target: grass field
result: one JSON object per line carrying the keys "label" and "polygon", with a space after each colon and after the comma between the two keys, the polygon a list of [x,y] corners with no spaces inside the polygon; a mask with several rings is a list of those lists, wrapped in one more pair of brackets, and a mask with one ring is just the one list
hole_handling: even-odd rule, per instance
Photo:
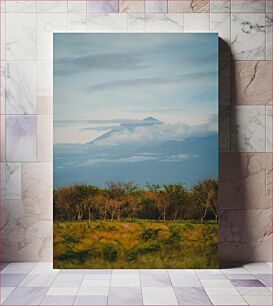
{"label": "grass field", "polygon": [[54,268],[101,268],[105,269],[110,268],[154,268],[158,269],[163,268],[217,268],[217,255],[218,235],[217,237],[218,224],[211,222],[201,224],[193,222],[183,221],[164,221],[132,219],[119,221],[99,220],[89,222],[85,221],[62,222],[54,221]]}

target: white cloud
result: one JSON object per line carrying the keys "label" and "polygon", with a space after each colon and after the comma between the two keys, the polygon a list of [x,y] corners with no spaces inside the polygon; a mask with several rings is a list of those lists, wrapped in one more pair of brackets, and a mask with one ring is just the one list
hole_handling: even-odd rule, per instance
{"label": "white cloud", "polygon": [[154,156],[132,155],[134,156],[125,157],[116,159],[90,159],[85,162],[84,165],[90,165],[88,166],[95,165],[102,163],[133,163],[147,161],[155,160],[158,159]]}

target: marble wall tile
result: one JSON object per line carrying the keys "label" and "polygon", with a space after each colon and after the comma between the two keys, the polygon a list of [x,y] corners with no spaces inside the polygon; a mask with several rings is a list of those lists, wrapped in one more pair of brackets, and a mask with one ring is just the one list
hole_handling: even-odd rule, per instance
{"label": "marble wall tile", "polygon": [[127,14],[97,13],[88,13],[87,16],[87,31],[98,32],[122,32],[127,31]]}
{"label": "marble wall tile", "polygon": [[53,96],[53,62],[51,61],[37,61],[37,96]]}
{"label": "marble wall tile", "polygon": [[268,60],[272,60],[272,13],[267,13],[266,16],[266,59]]}
{"label": "marble wall tile", "polygon": [[87,3],[87,11],[91,13],[118,13],[119,9],[119,1],[117,0],[88,0]]}
{"label": "marble wall tile", "polygon": [[21,163],[5,163],[4,166],[4,178],[5,182],[4,187],[4,199],[16,199],[20,200],[21,198]]}
{"label": "marble wall tile", "polygon": [[6,10],[6,0],[2,0],[1,2],[0,0],[0,8],[1,12],[5,12]]}
{"label": "marble wall tile", "polygon": [[52,161],[53,159],[53,121],[52,116],[48,115],[38,115],[37,118],[37,161],[42,161],[40,162],[48,161]]}
{"label": "marble wall tile", "polygon": [[142,13],[128,13],[128,32],[144,32],[145,30],[145,23],[144,14]]}
{"label": "marble wall tile", "polygon": [[68,31],[71,32],[86,32],[87,26],[87,18],[86,13],[69,13],[68,16]]}
{"label": "marble wall tile", "polygon": [[231,113],[231,148],[232,152],[265,152],[265,106],[238,106],[232,108]]}
{"label": "marble wall tile", "polygon": [[0,160],[1,162],[6,160],[5,151],[6,151],[5,148],[6,144],[5,143],[5,115],[0,115],[0,129],[1,127],[0,134],[1,139],[0,152]]}
{"label": "marble wall tile", "polygon": [[219,151],[222,152],[230,152],[230,116],[230,107],[228,106],[220,106],[219,109]]}
{"label": "marble wall tile", "polygon": [[211,13],[210,16],[210,32],[216,32],[221,40],[219,43],[219,47],[220,57],[221,60],[230,58],[230,47],[229,49],[230,43],[230,14],[228,13]]}
{"label": "marble wall tile", "polygon": [[47,1],[47,0],[40,1],[38,0],[37,3],[37,12],[40,13],[56,13],[67,12],[68,2],[67,0],[57,0],[55,1],[51,0]]}
{"label": "marble wall tile", "polygon": [[53,196],[52,192],[53,188],[52,183],[52,163],[42,162],[38,162],[34,163],[22,163],[22,198],[23,198],[25,214],[31,216],[36,216],[35,223],[39,220],[52,220],[52,196]]}
{"label": "marble wall tile", "polygon": [[119,0],[119,12],[122,13],[143,13],[145,10],[145,1],[137,0]]}
{"label": "marble wall tile", "polygon": [[30,13],[36,12],[37,2],[36,0],[32,1],[11,1],[10,0],[6,2],[6,12],[9,13],[14,13],[25,12]]}
{"label": "marble wall tile", "polygon": [[146,12],[149,13],[167,13],[168,9],[168,1],[166,0],[150,0],[145,2],[146,8]]}
{"label": "marble wall tile", "polygon": [[36,63],[31,61],[25,62],[14,61],[12,62],[6,62],[6,89],[5,93],[6,111],[7,114],[36,114]]}
{"label": "marble wall tile", "polygon": [[87,1],[85,0],[77,0],[71,1],[69,0],[68,3],[68,13],[86,13],[87,9]]}
{"label": "marble wall tile", "polygon": [[231,11],[231,4],[230,0],[210,0],[210,12],[228,13]]}
{"label": "marble wall tile", "polygon": [[256,13],[261,13],[265,12],[266,6],[266,0],[231,0],[231,12],[237,12]]}
{"label": "marble wall tile", "polygon": [[0,93],[0,114],[5,114],[6,112],[5,93],[6,85],[6,68],[5,61],[1,61],[0,64],[0,75],[1,81],[0,79],[1,84],[0,88],[1,92]]}
{"label": "marble wall tile", "polygon": [[53,56],[53,32],[67,32],[67,13],[41,13],[37,15],[37,60],[52,60]]}
{"label": "marble wall tile", "polygon": [[272,152],[272,106],[266,106],[266,152]]}
{"label": "marble wall tile", "polygon": [[36,116],[28,115],[7,115],[6,118],[6,160],[9,162],[34,161],[36,160]]}
{"label": "marble wall tile", "polygon": [[1,20],[0,19],[1,30],[0,45],[1,43],[0,50],[0,60],[5,60],[6,58],[6,14],[1,12],[0,16]]}
{"label": "marble wall tile", "polygon": [[266,0],[266,12],[268,12],[272,13],[272,0]]}
{"label": "marble wall tile", "polygon": [[270,61],[233,61],[232,63],[231,76],[232,74],[231,93],[231,103],[234,105],[267,105],[272,103],[272,83],[271,78],[272,70],[272,66]]}
{"label": "marble wall tile", "polygon": [[209,0],[168,0],[168,12],[183,13],[208,13],[209,11]]}
{"label": "marble wall tile", "polygon": [[240,60],[261,60],[265,59],[265,14],[261,14],[259,13],[255,14],[241,13],[235,13],[231,15],[231,50],[233,55],[235,59]]}
{"label": "marble wall tile", "polygon": [[52,115],[53,113],[53,97],[51,96],[37,96],[37,114],[40,115]]}
{"label": "marble wall tile", "polygon": [[222,105],[230,105],[230,61],[228,60],[220,60],[219,63],[219,104]]}
{"label": "marble wall tile", "polygon": [[209,26],[210,28],[209,19],[209,14],[203,13],[190,13],[184,15],[184,32],[209,32]]}
{"label": "marble wall tile", "polygon": [[170,13],[166,14],[162,13],[152,14],[153,13],[145,15],[145,31],[148,32],[183,32],[183,14],[175,13]]}
{"label": "marble wall tile", "polygon": [[235,153],[231,154],[220,154],[219,161],[219,208],[222,209],[242,210],[253,209],[259,210],[270,209],[272,206],[272,199],[271,186],[269,190],[268,178],[267,174],[272,172],[272,157],[270,153]]}
{"label": "marble wall tile", "polygon": [[6,16],[6,60],[36,60],[36,13],[7,13]]}
{"label": "marble wall tile", "polygon": [[219,248],[219,258],[221,262],[254,262],[258,260],[261,261],[266,261],[266,258],[271,258],[272,254],[272,209],[266,210],[223,210],[219,211],[220,226],[219,237],[220,241]]}

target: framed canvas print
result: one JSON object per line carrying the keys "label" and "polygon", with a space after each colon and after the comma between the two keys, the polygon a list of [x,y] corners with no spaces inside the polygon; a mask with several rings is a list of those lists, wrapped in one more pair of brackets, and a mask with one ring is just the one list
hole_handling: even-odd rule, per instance
{"label": "framed canvas print", "polygon": [[150,268],[154,269],[171,268],[217,268],[218,220],[218,35],[213,33],[188,34],[180,33],[175,34],[147,33],[126,34],[90,33],[55,33],[54,38],[54,224],[54,268]]}

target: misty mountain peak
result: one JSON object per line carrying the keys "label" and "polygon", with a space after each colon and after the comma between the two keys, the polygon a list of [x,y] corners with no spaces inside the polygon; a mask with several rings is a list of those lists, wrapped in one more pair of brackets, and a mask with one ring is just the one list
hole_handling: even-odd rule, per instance
{"label": "misty mountain peak", "polygon": [[160,121],[155,118],[151,116],[147,117],[142,120],[144,121],[154,122],[161,123]]}

